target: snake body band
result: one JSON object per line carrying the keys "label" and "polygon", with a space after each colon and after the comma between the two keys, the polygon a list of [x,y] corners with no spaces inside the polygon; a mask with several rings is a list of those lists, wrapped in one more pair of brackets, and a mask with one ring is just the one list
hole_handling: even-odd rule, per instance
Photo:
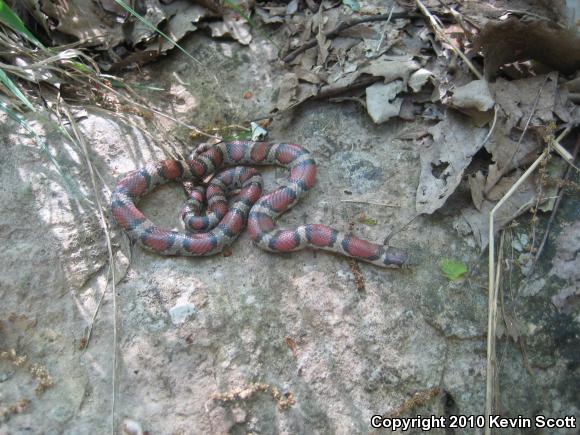
{"label": "snake body band", "polygon": [[[308,224],[289,229],[275,229],[276,219],[295,205],[302,196],[314,186],[316,172],[316,164],[308,151],[297,144],[237,141],[200,146],[187,161],[175,160],[165,160],[153,163],[126,175],[117,185],[113,192],[111,200],[112,214],[118,225],[135,241],[148,250],[165,255],[188,256],[199,256],[216,254],[232,243],[243,230],[246,224],[251,237],[260,248],[273,252],[290,252],[308,247],[330,251],[346,256],[369,262],[382,267],[399,267],[407,265],[408,257],[405,251],[372,243],[321,224]],[[187,228],[191,231],[204,231],[189,233],[163,229],[148,220],[137,207],[138,200],[159,186],[169,182],[193,181],[198,182],[215,173],[207,188],[207,199],[210,210],[205,216],[199,216],[204,193],[196,187],[190,191],[190,200],[182,209],[182,217]],[[255,165],[273,165],[287,168],[290,174],[284,185],[263,196],[261,178],[255,169],[246,167]],[[229,209],[224,195],[233,188],[240,190]],[[220,172],[221,167],[236,167]]]}

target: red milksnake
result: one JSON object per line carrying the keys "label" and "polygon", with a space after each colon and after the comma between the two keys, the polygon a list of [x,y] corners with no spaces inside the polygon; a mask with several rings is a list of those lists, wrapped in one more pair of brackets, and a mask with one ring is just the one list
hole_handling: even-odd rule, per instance
{"label": "red milksnake", "polygon": [[[274,225],[277,218],[296,204],[299,199],[314,185],[316,173],[316,164],[307,150],[297,144],[237,141],[209,145],[205,144],[198,148],[187,161],[165,160],[153,163],[130,173],[119,182],[113,192],[111,200],[112,214],[116,222],[132,239],[150,251],[165,255],[194,256],[211,255],[219,252],[232,243],[242,231],[247,221],[250,236],[260,248],[274,252],[290,252],[308,247],[326,250],[369,262],[382,267],[399,267],[407,265],[408,257],[405,251],[372,243],[321,224],[309,224],[290,229],[275,229]],[[161,185],[171,181],[199,181],[216,172],[219,168],[237,165],[274,165],[288,168],[290,173],[286,184],[265,195],[261,196],[261,179],[255,170],[246,167],[231,169],[213,177],[208,187],[208,201],[213,212],[199,218],[192,215],[199,212],[199,203],[203,201],[202,193],[198,188],[191,191],[192,202],[182,210],[182,216],[190,230],[206,232],[188,233],[163,229],[148,220],[136,206],[139,199]],[[226,190],[231,190],[232,185],[241,189],[231,208],[227,209],[227,202],[224,196]]]}

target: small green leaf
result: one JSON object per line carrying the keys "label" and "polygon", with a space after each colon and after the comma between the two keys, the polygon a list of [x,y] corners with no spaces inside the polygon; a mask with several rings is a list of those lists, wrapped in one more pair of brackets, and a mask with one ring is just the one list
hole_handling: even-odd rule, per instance
{"label": "small green leaf", "polygon": [[343,4],[349,7],[354,11],[352,12],[357,12],[360,10],[360,6],[358,2],[358,0],[343,0]]}
{"label": "small green leaf", "polygon": [[46,51],[46,48],[26,27],[19,17],[6,5],[4,0],[0,0],[0,22],[11,28],[18,33],[40,48]]}
{"label": "small green leaf", "polygon": [[461,278],[467,271],[467,266],[462,262],[448,259],[444,259],[440,262],[440,266],[443,273],[449,280],[453,281]]}
{"label": "small green leaf", "polygon": [[370,218],[365,218],[359,222],[361,222],[363,224],[371,226],[377,225],[378,221],[376,219]]}
{"label": "small green leaf", "polygon": [[232,141],[247,140],[251,140],[252,136],[252,132],[250,131],[240,131],[242,132],[237,132],[223,138],[223,141]]}
{"label": "small green leaf", "polygon": [[27,107],[34,112],[34,108],[32,104],[29,100],[20,90],[15,84],[1,68],[0,70],[0,82],[6,86],[11,93],[15,96]]}

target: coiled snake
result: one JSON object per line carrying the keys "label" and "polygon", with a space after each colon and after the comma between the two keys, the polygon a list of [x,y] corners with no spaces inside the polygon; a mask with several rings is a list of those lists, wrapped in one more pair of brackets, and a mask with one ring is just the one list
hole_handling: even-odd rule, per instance
{"label": "coiled snake", "polygon": [[[296,144],[235,141],[210,145],[204,144],[197,149],[187,161],[175,160],[165,160],[153,163],[130,173],[120,180],[113,192],[111,200],[112,214],[118,225],[135,241],[150,251],[165,255],[192,256],[212,255],[219,252],[232,243],[243,230],[246,221],[251,238],[260,248],[273,252],[291,252],[307,247],[326,250],[369,262],[382,267],[400,267],[406,265],[408,258],[406,252],[395,248],[387,248],[338,231],[325,225],[309,224],[290,229],[275,229],[274,225],[277,218],[296,204],[299,199],[314,185],[316,173],[316,165],[308,150]],[[161,228],[146,218],[136,205],[139,199],[161,185],[173,181],[200,181],[224,167],[240,165],[275,165],[289,169],[289,177],[284,185],[263,196],[261,192],[261,178],[255,170],[244,166],[227,170],[214,176],[207,189],[207,200],[211,211],[205,216],[197,216],[204,195],[199,188],[192,189],[190,202],[183,208],[182,213],[186,226],[193,231],[205,231],[197,233],[178,232]],[[226,192],[235,188],[241,189],[231,208],[227,208]]]}

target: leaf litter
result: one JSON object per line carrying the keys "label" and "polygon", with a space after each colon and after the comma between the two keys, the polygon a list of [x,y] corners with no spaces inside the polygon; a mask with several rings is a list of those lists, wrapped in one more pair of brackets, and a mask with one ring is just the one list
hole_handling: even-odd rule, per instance
{"label": "leaf litter", "polygon": [[[506,189],[546,145],[543,138],[547,125],[562,122],[571,127],[580,121],[580,111],[573,101],[580,92],[580,80],[569,76],[580,64],[580,47],[578,36],[560,24],[539,17],[537,13],[514,12],[506,8],[501,19],[500,6],[447,4],[436,1],[417,2],[337,1],[278,1],[226,0],[222,1],[146,0],[135,4],[136,12],[148,22],[139,21],[122,0],[78,1],[65,4],[36,0],[23,0],[20,10],[24,22],[35,21],[45,32],[42,36],[50,45],[72,42],[93,49],[98,66],[105,71],[132,68],[151,61],[174,48],[174,43],[160,36],[158,29],[176,43],[192,32],[206,31],[216,38],[231,38],[243,45],[252,44],[252,34],[258,31],[282,42],[278,49],[283,79],[279,88],[274,91],[276,103],[271,115],[291,110],[310,100],[357,101],[377,125],[397,118],[408,120],[422,119],[428,125],[414,135],[413,144],[420,152],[421,170],[415,203],[417,214],[431,214],[442,208],[462,184],[471,192],[472,204],[463,210],[460,217],[467,222],[481,248],[487,244],[486,215]],[[538,182],[533,176],[501,215],[497,229],[535,201]],[[44,77],[26,58],[10,58],[24,66],[29,81],[58,84],[58,80],[47,69]],[[485,77],[481,79],[469,57],[482,64]],[[550,201],[541,203],[542,210],[550,210]]]}

